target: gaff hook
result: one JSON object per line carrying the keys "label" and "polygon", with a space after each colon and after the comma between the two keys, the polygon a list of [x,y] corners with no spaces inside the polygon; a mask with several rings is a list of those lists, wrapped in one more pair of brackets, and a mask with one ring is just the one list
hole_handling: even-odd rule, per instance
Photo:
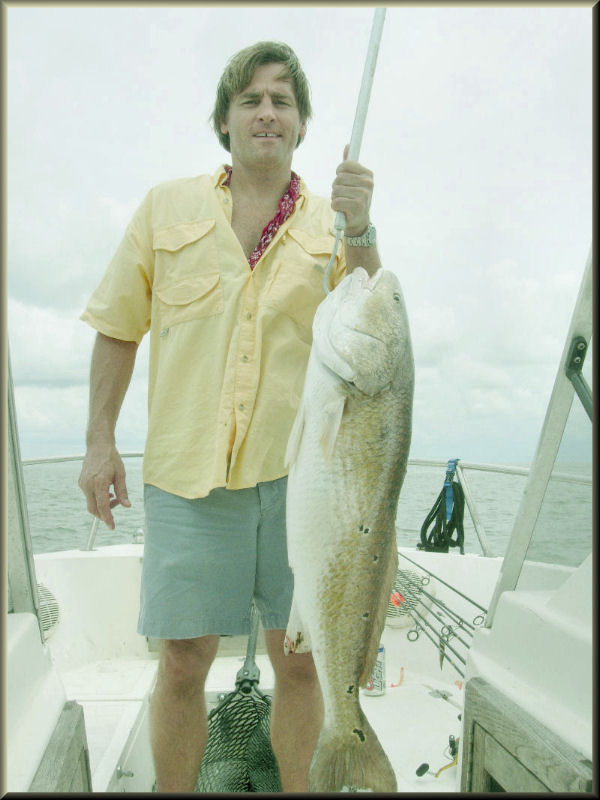
{"label": "gaff hook", "polygon": [[[386,10],[385,8],[375,8],[368,48],[358,100],[347,158],[351,160],[357,160],[359,155],[376,64]],[[336,231],[336,236],[333,251],[323,277],[322,285],[325,295],[329,295],[328,280],[330,271],[336,256],[340,238],[345,230],[346,220],[343,212],[338,211],[335,218],[334,227]]]}

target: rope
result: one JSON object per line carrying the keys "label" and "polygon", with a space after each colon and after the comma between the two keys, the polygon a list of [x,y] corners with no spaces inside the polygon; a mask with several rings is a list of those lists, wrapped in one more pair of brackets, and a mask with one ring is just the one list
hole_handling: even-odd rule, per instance
{"label": "rope", "polygon": [[[453,480],[458,459],[449,460],[443,488],[421,527],[420,543],[417,544],[417,549],[433,552],[449,552],[449,547],[458,547],[461,554],[464,554],[464,529],[463,525],[465,500],[463,488],[458,481]],[[431,531],[428,529],[433,525]]]}

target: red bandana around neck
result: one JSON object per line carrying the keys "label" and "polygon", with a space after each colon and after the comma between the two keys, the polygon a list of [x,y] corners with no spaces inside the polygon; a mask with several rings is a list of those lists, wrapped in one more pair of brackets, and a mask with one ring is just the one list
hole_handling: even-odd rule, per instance
{"label": "red bandana around neck", "polygon": [[[290,184],[280,200],[278,211],[273,218],[264,228],[259,241],[256,247],[250,255],[248,261],[252,270],[274,237],[278,229],[289,217],[295,208],[295,204],[299,195],[300,185],[300,177],[292,171]],[[227,177],[223,183],[224,186],[229,186],[232,174],[232,167],[226,165],[225,169],[227,173]]]}

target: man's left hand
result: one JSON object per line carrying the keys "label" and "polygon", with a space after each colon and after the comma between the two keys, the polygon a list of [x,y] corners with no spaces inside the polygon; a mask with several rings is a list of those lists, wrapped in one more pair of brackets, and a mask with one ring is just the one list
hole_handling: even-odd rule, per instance
{"label": "man's left hand", "polygon": [[345,235],[350,236],[357,236],[362,234],[366,229],[370,221],[369,213],[374,185],[373,173],[356,161],[347,161],[349,145],[345,145],[343,161],[336,170],[336,177],[332,186],[331,206],[334,211],[341,211],[345,214],[346,220]]}

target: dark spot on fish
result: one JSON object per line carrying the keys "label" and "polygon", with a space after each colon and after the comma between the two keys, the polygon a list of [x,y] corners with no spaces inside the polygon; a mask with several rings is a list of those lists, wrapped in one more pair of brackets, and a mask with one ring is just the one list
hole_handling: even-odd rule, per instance
{"label": "dark spot on fish", "polygon": [[363,527],[365,527],[361,524],[359,527],[359,531],[363,531]]}
{"label": "dark spot on fish", "polygon": [[365,527],[363,531],[364,534],[368,534],[370,531],[371,530],[367,527]]}
{"label": "dark spot on fish", "polygon": [[363,742],[365,741],[365,737],[363,731],[359,729],[353,729],[353,733],[354,733],[358,736],[362,743]]}
{"label": "dark spot on fish", "polygon": [[347,692],[348,694],[352,694],[354,690],[354,685],[350,685],[348,688]]}
{"label": "dark spot on fish", "polygon": [[374,562],[378,561],[378,558],[380,558],[376,555],[373,556],[373,560]]}
{"label": "dark spot on fish", "polygon": [[366,612],[362,615],[363,619],[367,619],[369,617],[369,613],[367,612]]}

